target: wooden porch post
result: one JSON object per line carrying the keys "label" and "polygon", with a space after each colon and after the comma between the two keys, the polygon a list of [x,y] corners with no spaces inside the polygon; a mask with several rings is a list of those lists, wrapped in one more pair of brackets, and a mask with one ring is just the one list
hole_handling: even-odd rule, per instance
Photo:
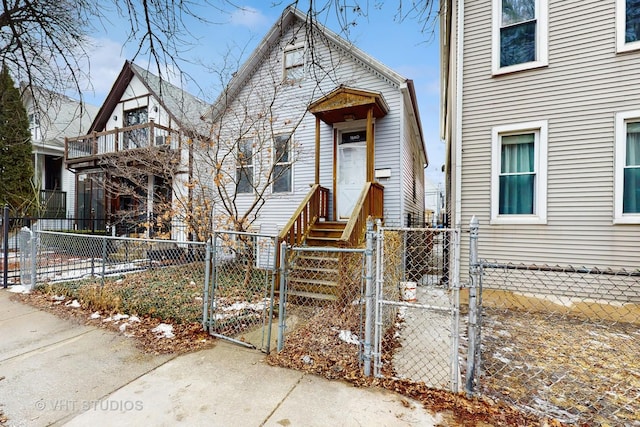
{"label": "wooden porch post", "polygon": [[374,178],[374,151],[373,118],[373,105],[371,105],[368,110],[367,114],[366,135],[366,182],[373,182]]}
{"label": "wooden porch post", "polygon": [[320,166],[320,118],[316,115],[315,136],[315,184],[319,184]]}

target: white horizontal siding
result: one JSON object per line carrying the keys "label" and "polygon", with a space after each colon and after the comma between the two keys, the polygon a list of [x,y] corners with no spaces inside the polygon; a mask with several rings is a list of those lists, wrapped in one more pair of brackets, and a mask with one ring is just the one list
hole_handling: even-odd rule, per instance
{"label": "white horizontal siding", "polygon": [[[270,228],[282,228],[308,192],[315,178],[315,117],[307,112],[308,105],[342,85],[382,93],[389,107],[389,115],[375,121],[375,168],[392,168],[392,177],[381,184],[385,185],[385,214],[394,220],[399,220],[401,201],[400,135],[402,100],[399,88],[393,86],[387,79],[372,72],[362,64],[356,62],[337,46],[329,45],[320,38],[314,39],[316,65],[308,69],[304,80],[291,86],[280,86],[282,67],[281,59],[282,47],[292,39],[295,34],[300,38],[300,27],[287,28],[281,39],[281,45],[272,46],[261,65],[243,85],[230,107],[222,125],[228,129],[227,138],[232,138],[233,132],[248,115],[254,117],[259,114],[271,117],[270,111],[275,112],[271,125],[277,130],[290,131],[295,129],[294,140],[297,147],[294,154],[293,175],[293,189],[292,193],[272,194],[267,189],[265,205],[257,212],[257,218],[253,223],[255,229]],[[320,183],[333,193],[333,172],[334,132],[332,126],[321,123]],[[255,195],[237,194],[236,205],[241,213],[247,211],[254,200]],[[235,165],[231,162],[226,165],[231,174],[235,169]]]}
{"label": "white horizontal siding", "polygon": [[[505,261],[545,264],[567,264],[593,266],[631,267],[640,265],[640,251],[637,246],[640,236],[640,225],[613,225],[614,123],[615,113],[636,108],[640,103],[640,86],[638,82],[640,52],[619,55],[615,53],[615,2],[595,0],[549,0],[549,67],[492,77],[491,72],[491,3],[483,0],[465,0],[464,88],[462,126],[462,224],[466,228],[473,214],[481,221],[480,256]],[[491,129],[496,126],[535,120],[548,120],[548,220],[546,225],[490,225]],[[468,247],[464,238],[462,253],[465,260]]]}

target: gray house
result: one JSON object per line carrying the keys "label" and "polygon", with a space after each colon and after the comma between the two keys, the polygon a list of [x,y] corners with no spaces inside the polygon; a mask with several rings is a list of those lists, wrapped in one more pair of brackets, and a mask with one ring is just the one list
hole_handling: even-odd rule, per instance
{"label": "gray house", "polygon": [[442,136],[447,142],[447,192],[450,224],[466,227],[474,214],[481,223],[480,253],[485,258],[527,264],[567,264],[592,267],[637,267],[640,263],[640,83],[640,0],[559,0],[451,0],[443,2],[442,26]]}
{"label": "gray house", "polygon": [[[213,193],[221,197],[214,201],[218,217],[224,220],[230,216],[241,226],[249,222],[252,228],[280,232],[281,237],[293,244],[310,244],[314,235],[313,228],[330,224],[339,245],[354,245],[361,241],[366,217],[382,218],[387,224],[402,225],[424,222],[424,168],[428,163],[413,82],[390,69],[296,9],[287,8],[243,66],[237,72],[213,107],[210,118],[214,129],[213,150],[201,152],[196,164],[208,164],[216,179]],[[234,196],[232,210],[220,202]]]}

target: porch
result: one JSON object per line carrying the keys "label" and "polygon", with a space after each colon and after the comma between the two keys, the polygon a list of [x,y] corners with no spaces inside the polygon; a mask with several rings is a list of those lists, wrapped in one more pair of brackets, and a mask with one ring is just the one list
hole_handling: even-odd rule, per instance
{"label": "porch", "polygon": [[68,169],[81,169],[99,166],[101,159],[105,156],[117,155],[121,153],[152,148],[156,148],[164,150],[179,150],[189,138],[183,132],[157,124],[153,120],[147,123],[94,133],[82,136],[65,138],[65,145],[64,158]]}

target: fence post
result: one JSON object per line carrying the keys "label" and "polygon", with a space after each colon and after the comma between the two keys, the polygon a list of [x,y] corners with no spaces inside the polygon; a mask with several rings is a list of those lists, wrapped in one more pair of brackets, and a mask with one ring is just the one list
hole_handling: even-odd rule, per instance
{"label": "fence post", "polygon": [[368,377],[371,376],[371,347],[373,324],[374,305],[373,294],[373,221],[368,217],[366,225],[366,239],[365,260],[366,264],[365,281],[365,309],[364,354],[364,375]]}
{"label": "fence post", "polygon": [[[267,336],[267,342],[265,350],[266,354],[270,354],[271,346],[272,326],[273,318],[275,291],[275,278],[279,276],[275,270],[271,280],[270,298],[269,309],[269,316]],[[275,251],[274,256],[273,262],[274,268],[277,264],[277,251]],[[277,236],[274,239],[275,246],[273,247],[277,248],[279,244],[279,240]]]}
{"label": "fence post", "polygon": [[2,219],[3,230],[3,288],[7,289],[8,285],[8,258],[9,250],[8,252],[9,240],[9,206],[5,204],[3,212],[3,221]]}
{"label": "fence post", "polygon": [[107,255],[107,237],[103,235],[102,242],[102,263],[101,282],[101,286],[104,287],[104,282],[106,269]]}
{"label": "fence post", "polygon": [[287,243],[283,241],[280,245],[280,282],[279,284],[280,288],[279,295],[279,309],[278,313],[279,317],[279,324],[278,333],[277,350],[278,352],[282,351],[284,344],[284,334],[286,326],[285,306],[286,292],[286,282],[285,278],[286,266],[286,257]]}
{"label": "fence post", "polygon": [[37,243],[38,238],[36,237],[36,233],[30,230],[30,237],[31,239],[30,243],[31,257],[31,290],[35,289],[37,278]]}
{"label": "fence post", "polygon": [[479,221],[476,216],[473,216],[470,222],[469,264],[470,281],[469,288],[469,303],[468,326],[468,337],[467,374],[465,389],[468,396],[473,395],[475,378],[476,372],[478,368],[477,363],[477,354],[479,346],[478,340],[478,309],[477,290],[479,279],[478,250],[478,241]]}
{"label": "fence post", "polygon": [[204,279],[203,300],[203,320],[202,324],[204,331],[208,330],[207,326],[208,324],[209,293],[210,274],[211,266],[211,239],[208,239],[206,243],[205,260],[205,275]]}

